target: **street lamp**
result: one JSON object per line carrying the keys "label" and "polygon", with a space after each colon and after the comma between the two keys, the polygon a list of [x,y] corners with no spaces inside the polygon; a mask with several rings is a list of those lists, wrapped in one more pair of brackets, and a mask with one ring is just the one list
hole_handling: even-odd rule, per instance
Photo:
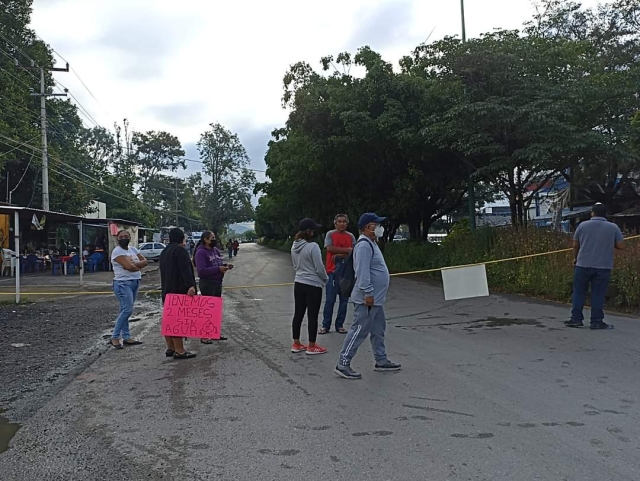
{"label": "street lamp", "polygon": [[[473,175],[473,169],[468,178],[468,192],[469,214],[469,218],[470,228],[475,231],[476,225],[475,200],[475,189]],[[462,42],[465,43],[466,41],[466,28],[465,21],[464,4],[464,0],[460,0],[461,15],[462,35]]]}

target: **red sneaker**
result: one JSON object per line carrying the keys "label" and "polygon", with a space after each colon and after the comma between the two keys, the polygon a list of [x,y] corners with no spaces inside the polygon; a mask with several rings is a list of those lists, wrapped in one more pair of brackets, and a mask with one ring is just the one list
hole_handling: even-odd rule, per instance
{"label": "red sneaker", "polygon": [[293,345],[292,343],[291,352],[294,353],[304,352],[307,350],[307,346],[303,344],[299,343],[301,344],[294,343]]}
{"label": "red sneaker", "polygon": [[316,345],[312,347],[308,346],[306,350],[306,354],[309,355],[315,355],[327,353],[327,348],[322,347],[316,344]]}

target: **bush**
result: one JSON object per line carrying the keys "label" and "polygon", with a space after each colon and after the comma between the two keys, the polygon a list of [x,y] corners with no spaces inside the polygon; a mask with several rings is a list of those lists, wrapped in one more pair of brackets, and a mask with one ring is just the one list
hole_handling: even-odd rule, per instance
{"label": "bush", "polygon": [[[536,228],[481,228],[472,233],[467,224],[460,223],[440,245],[422,242],[390,243],[383,252],[391,272],[403,272],[476,263],[565,249],[572,246],[572,237],[567,234]],[[565,302],[570,301],[573,281],[572,255],[571,251],[486,265],[490,289],[494,291],[527,295]],[[640,242],[630,240],[625,251],[616,253],[616,266],[613,272],[609,294],[611,305],[631,312],[640,309]],[[440,278],[440,272],[427,275],[434,278]]]}

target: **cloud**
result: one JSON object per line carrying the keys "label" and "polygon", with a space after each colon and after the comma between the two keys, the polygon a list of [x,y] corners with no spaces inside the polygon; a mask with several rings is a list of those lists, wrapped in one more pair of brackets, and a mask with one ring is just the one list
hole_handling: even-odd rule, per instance
{"label": "cloud", "polygon": [[119,73],[121,78],[129,80],[142,80],[161,76],[163,72],[173,66],[167,59],[179,52],[182,48],[188,45],[192,36],[191,32],[196,31],[201,21],[198,17],[178,11],[168,12],[152,8],[139,8],[137,9],[128,8],[125,15],[114,10],[115,15],[108,15],[102,24],[103,28],[90,44],[90,47],[106,53]]}
{"label": "cloud", "polygon": [[406,44],[413,21],[413,2],[409,0],[401,0],[397,1],[387,1],[377,8],[372,9],[370,5],[362,8],[358,23],[347,43],[350,49],[356,49],[366,45],[376,50],[388,48],[401,44]]}
{"label": "cloud", "polygon": [[186,127],[189,127],[202,124],[207,116],[201,101],[195,102],[187,102],[162,105],[153,105],[148,107],[145,113],[159,119],[168,124],[179,124]]}
{"label": "cloud", "polygon": [[246,150],[248,155],[251,160],[251,167],[260,170],[265,170],[266,166],[264,159],[268,147],[268,143],[271,139],[271,132],[277,126],[265,126],[258,128],[254,128],[239,130],[238,133],[239,138]]}

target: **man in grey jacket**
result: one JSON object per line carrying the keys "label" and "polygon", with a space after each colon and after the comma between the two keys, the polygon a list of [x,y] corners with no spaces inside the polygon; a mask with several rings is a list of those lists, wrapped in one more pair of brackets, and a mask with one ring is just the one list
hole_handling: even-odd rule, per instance
{"label": "man in grey jacket", "polygon": [[352,370],[350,364],[359,347],[366,338],[371,334],[371,342],[375,360],[374,370],[379,372],[401,370],[401,365],[388,361],[384,340],[386,328],[386,320],[383,307],[385,302],[390,280],[389,272],[381,251],[375,242],[376,238],[384,236],[384,229],[380,224],[387,219],[378,216],[374,213],[365,213],[360,218],[358,224],[361,235],[354,248],[353,255],[356,281],[351,297],[354,304],[354,318],[353,323],[344,341],[339,360],[334,372],[345,379],[361,379],[361,374]]}

